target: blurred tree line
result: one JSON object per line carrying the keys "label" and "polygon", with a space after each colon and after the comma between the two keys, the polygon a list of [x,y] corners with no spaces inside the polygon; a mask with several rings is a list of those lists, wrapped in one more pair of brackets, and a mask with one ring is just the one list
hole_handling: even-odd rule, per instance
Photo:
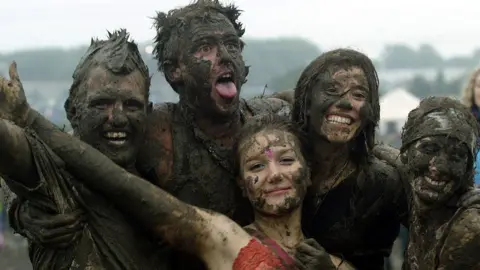
{"label": "blurred tree line", "polygon": [[[445,79],[445,70],[456,68],[472,69],[480,63],[480,48],[461,56],[447,58],[443,57],[432,45],[424,44],[416,48],[403,44],[386,45],[379,59],[373,60],[377,70],[384,71],[433,69],[437,71],[435,79],[427,78],[419,73],[400,84],[418,96],[422,97],[435,94],[450,95],[457,94],[464,80],[464,76],[450,80]],[[293,88],[301,72],[307,64],[321,53],[320,49],[314,44],[306,40],[298,38],[281,38],[277,39],[247,39],[244,54],[245,61],[250,67],[247,85],[260,86],[267,85],[271,92]],[[87,47],[68,49],[60,49],[54,48],[23,51],[7,54],[0,54],[0,73],[6,73],[9,61],[16,60],[23,80],[36,81],[69,81],[74,69]],[[150,43],[140,43],[139,47],[143,57],[149,68],[151,73],[157,73],[156,62],[151,55],[145,52],[145,48]],[[382,86],[391,87],[382,77]],[[152,84],[153,88],[159,86]]]}

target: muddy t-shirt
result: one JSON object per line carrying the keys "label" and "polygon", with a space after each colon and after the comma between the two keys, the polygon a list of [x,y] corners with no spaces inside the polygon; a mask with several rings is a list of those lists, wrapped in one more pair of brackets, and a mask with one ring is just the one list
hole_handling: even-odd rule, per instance
{"label": "muddy t-shirt", "polygon": [[133,220],[116,209],[114,205],[101,196],[91,192],[71,175],[67,170],[64,163],[32,132],[27,130],[27,138],[31,148],[33,157],[41,182],[34,188],[29,188],[18,183],[5,179],[13,191],[22,199],[27,199],[25,207],[34,207],[51,214],[68,213],[77,209],[84,209],[87,219],[82,236],[77,243],[63,249],[56,249],[46,248],[36,243],[29,242],[29,254],[34,269],[54,270],[59,269],[105,269],[118,270],[122,269],[129,270],[163,269],[159,263],[160,258],[158,248],[142,229],[136,226]]}
{"label": "muddy t-shirt", "polygon": [[403,186],[396,170],[392,167],[373,157],[370,165],[364,173],[353,173],[339,185],[320,197],[308,196],[304,204],[303,225],[308,236],[313,238],[331,254],[349,261],[358,269],[372,270],[384,268],[384,258],[389,256],[394,241],[399,233],[400,221],[404,219],[407,212],[407,206]]}

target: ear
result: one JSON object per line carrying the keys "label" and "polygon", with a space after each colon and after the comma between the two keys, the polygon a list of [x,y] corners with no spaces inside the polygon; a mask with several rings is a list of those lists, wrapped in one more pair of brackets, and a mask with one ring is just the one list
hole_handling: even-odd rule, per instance
{"label": "ear", "polygon": [[153,108],[153,103],[151,102],[149,102],[146,109],[148,115],[149,114],[152,112]]}
{"label": "ear", "polygon": [[163,66],[165,76],[168,82],[175,83],[181,80],[181,69],[179,66],[175,65],[173,65],[170,61],[166,61]]}
{"label": "ear", "polygon": [[240,177],[242,176],[237,176],[236,179],[237,184],[241,191],[243,197],[247,197],[246,191],[245,189],[244,180]]}
{"label": "ear", "polygon": [[403,164],[406,164],[408,160],[407,156],[407,152],[408,150],[405,151],[400,154],[400,159]]}

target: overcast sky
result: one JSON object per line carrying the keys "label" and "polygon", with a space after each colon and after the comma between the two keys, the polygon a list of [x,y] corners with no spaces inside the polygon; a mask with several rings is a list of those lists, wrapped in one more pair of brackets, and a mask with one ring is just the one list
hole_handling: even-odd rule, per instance
{"label": "overcast sky", "polygon": [[[447,0],[443,1],[429,0],[297,0],[238,0],[234,1],[244,12],[241,18],[246,27],[246,37],[257,37],[300,36],[310,39],[324,49],[348,46],[361,50],[375,57],[386,43],[403,42],[416,46],[422,43],[432,43],[443,55],[468,54],[474,48],[480,45],[480,1],[470,0]],[[172,8],[188,4],[191,0],[22,0],[2,0],[0,4],[0,52],[37,47],[57,46],[70,47],[88,43],[91,37],[104,37],[107,29],[127,28],[136,41],[152,40],[154,34],[149,17],[154,16],[156,11],[167,11]]]}

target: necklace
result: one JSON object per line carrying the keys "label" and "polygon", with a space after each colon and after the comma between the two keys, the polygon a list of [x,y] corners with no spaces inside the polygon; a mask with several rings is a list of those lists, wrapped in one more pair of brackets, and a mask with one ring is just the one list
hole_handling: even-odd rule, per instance
{"label": "necklace", "polygon": [[[190,125],[195,138],[206,150],[213,159],[223,168],[232,175],[236,175],[233,167],[232,156],[232,149],[228,148],[218,149],[220,148],[215,141],[210,138],[197,126],[193,120],[193,114],[189,112],[189,108],[185,106],[181,106],[181,111],[184,118]],[[243,125],[245,117],[244,112],[241,107],[239,110],[240,116],[240,120]]]}
{"label": "necklace", "polygon": [[334,183],[330,186],[325,194],[316,194],[315,197],[315,208],[314,215],[316,215],[316,214],[325,200],[328,195],[333,188],[336,187],[340,179],[340,177],[347,167],[348,163],[349,165],[349,160],[347,159],[345,163],[337,173],[334,178]]}

